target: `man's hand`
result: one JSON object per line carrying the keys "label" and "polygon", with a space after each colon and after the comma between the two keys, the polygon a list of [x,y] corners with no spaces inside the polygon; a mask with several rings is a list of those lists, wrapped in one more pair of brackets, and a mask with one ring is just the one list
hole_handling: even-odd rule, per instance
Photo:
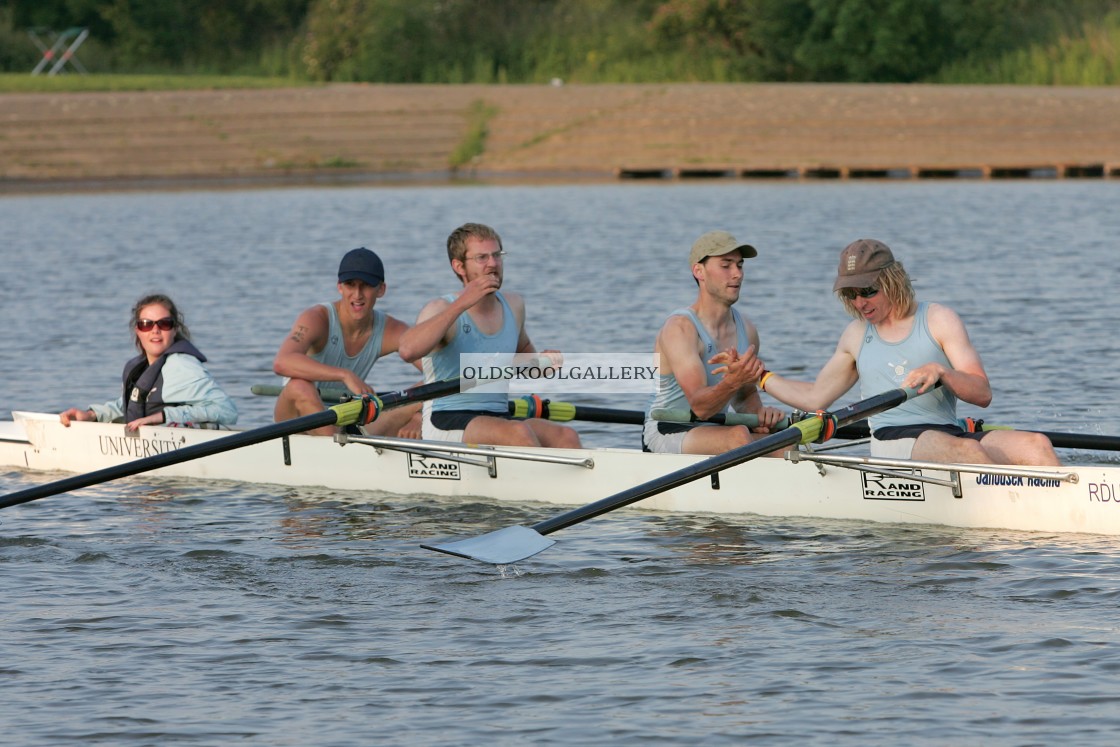
{"label": "man's hand", "polygon": [[422,439],[422,413],[418,410],[407,423],[400,428],[397,434],[398,438],[415,439]]}
{"label": "man's hand", "polygon": [[781,410],[773,407],[765,406],[760,409],[757,413],[760,425],[751,430],[756,433],[770,433],[772,428],[785,417],[785,413]]}
{"label": "man's hand", "polygon": [[485,274],[477,277],[466,284],[458,297],[462,301],[467,304],[468,308],[472,307],[488,296],[496,292],[500,287],[501,283],[500,279],[497,275],[489,274]]}
{"label": "man's hand", "polygon": [[369,384],[359,377],[353,372],[345,368],[342,382],[351,393],[359,396],[374,394],[374,390]]}
{"label": "man's hand", "polygon": [[902,387],[916,389],[920,394],[924,394],[940,380],[946,371],[945,367],[935,362],[927,364],[915,369],[911,370],[903,382]]}
{"label": "man's hand", "polygon": [[553,349],[548,349],[540,351],[537,355],[539,364],[548,365],[559,367],[563,365],[564,359],[561,351]]}
{"label": "man's hand", "polygon": [[721,374],[737,388],[758,382],[764,370],[764,364],[755,356],[753,344],[740,356],[736,350],[730,348],[714,355],[707,363],[712,364],[720,364],[713,370],[713,374]]}

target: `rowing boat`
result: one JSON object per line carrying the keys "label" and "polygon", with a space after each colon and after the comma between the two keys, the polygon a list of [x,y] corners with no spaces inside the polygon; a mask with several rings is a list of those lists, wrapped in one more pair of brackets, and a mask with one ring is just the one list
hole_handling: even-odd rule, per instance
{"label": "rowing boat", "polygon": [[[1075,532],[1120,535],[1120,468],[1103,465],[1053,468],[988,467],[874,459],[853,448],[809,450],[805,446],[784,458],[756,459],[642,500],[638,508],[659,511],[826,518],[1050,532]],[[691,455],[650,454],[631,449],[597,448],[575,450],[476,446],[341,434],[334,439],[299,434],[157,469],[152,475],[399,494],[484,497],[500,501],[578,505],[615,493],[654,477],[697,464],[705,458]],[[91,472],[230,435],[226,431],[145,426],[132,436],[119,424],[79,422],[63,428],[56,414],[15,412],[11,421],[0,422],[0,467],[30,472]]]}

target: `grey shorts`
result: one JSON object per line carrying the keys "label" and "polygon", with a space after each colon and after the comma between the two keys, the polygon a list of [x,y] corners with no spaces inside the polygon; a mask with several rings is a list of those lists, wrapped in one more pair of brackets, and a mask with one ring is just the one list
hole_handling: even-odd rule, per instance
{"label": "grey shorts", "polygon": [[908,426],[894,426],[880,429],[873,434],[870,443],[870,449],[872,457],[904,459],[910,459],[918,436],[922,433],[929,430],[936,430],[960,438],[969,438],[979,441],[985,436],[986,432],[969,432],[958,426],[949,425],[919,424]]}
{"label": "grey shorts", "polygon": [[493,417],[507,419],[511,417],[508,413],[481,411],[456,410],[450,411],[433,411],[430,401],[423,404],[422,430],[421,435],[423,439],[448,442],[463,442],[465,429],[471,420],[480,416]]}
{"label": "grey shorts", "polygon": [[683,441],[688,432],[699,424],[676,423],[646,419],[643,429],[642,440],[643,451],[661,453],[682,453]]}

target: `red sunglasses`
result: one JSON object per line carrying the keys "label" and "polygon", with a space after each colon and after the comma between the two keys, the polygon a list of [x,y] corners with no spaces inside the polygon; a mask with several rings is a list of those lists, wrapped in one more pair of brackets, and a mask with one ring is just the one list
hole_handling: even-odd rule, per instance
{"label": "red sunglasses", "polygon": [[136,323],[136,329],[142,332],[147,332],[158,326],[161,331],[171,331],[175,326],[175,322],[170,316],[159,320],[139,319]]}

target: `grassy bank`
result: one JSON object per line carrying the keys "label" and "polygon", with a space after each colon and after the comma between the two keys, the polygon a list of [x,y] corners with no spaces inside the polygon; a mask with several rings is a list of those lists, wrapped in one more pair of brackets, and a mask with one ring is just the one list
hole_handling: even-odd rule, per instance
{"label": "grassy bank", "polygon": [[266,89],[318,85],[311,82],[279,77],[232,76],[210,75],[129,75],[99,74],[81,75],[71,74],[51,76],[13,73],[0,73],[0,93],[108,92],[168,90]]}

